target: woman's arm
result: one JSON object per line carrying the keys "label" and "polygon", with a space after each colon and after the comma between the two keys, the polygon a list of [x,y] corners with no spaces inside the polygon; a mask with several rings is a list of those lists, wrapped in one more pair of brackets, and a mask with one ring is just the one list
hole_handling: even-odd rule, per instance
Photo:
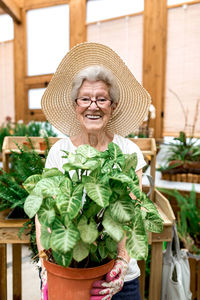
{"label": "woman's arm", "polygon": [[[41,244],[40,240],[41,234],[41,225],[38,219],[38,218],[37,214],[35,217],[35,221],[36,235],[36,241],[39,254],[40,254],[43,249],[44,251],[44,249]],[[43,262],[41,256],[40,258],[41,262],[41,263],[43,267]]]}

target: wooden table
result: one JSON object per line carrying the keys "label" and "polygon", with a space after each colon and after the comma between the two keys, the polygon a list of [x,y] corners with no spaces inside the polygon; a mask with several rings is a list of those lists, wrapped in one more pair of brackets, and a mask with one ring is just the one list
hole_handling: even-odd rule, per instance
{"label": "wooden table", "polygon": [[22,285],[21,276],[21,244],[29,244],[29,235],[25,234],[29,231],[27,230],[22,234],[20,239],[18,235],[19,233],[19,229],[23,227],[23,224],[28,220],[6,220],[5,218],[8,214],[10,210],[6,210],[0,213],[0,300],[7,300],[7,249],[6,251],[7,244],[12,244],[12,251],[13,273],[13,300],[22,300],[21,289]]}

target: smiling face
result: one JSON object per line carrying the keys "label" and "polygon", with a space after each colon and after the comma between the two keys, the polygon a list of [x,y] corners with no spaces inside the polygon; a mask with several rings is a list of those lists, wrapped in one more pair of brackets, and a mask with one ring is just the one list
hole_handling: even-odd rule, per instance
{"label": "smiling face", "polygon": [[[75,110],[77,118],[79,121],[82,129],[88,133],[99,133],[105,131],[106,126],[116,106],[116,104],[115,103],[111,105],[110,104],[104,108],[99,108],[94,101],[89,107],[82,107],[76,104],[75,106]],[[79,90],[78,97],[79,98],[84,96],[85,97],[96,98],[101,96],[102,97],[108,99],[110,99],[109,92],[109,88],[104,81],[91,81],[85,80]]]}

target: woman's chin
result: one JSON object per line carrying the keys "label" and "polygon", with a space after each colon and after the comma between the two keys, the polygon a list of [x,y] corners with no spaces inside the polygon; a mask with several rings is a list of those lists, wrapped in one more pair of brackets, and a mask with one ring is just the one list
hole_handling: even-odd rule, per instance
{"label": "woman's chin", "polygon": [[97,125],[92,124],[90,125],[84,126],[84,131],[91,134],[93,133],[94,134],[101,132],[105,131],[104,130],[104,126],[96,124]]}

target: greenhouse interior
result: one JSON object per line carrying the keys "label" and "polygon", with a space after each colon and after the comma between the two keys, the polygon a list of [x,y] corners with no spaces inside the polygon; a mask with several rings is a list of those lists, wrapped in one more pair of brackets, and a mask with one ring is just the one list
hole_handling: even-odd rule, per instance
{"label": "greenhouse interior", "polygon": [[200,0],[0,0],[0,300],[108,300],[200,300]]}

